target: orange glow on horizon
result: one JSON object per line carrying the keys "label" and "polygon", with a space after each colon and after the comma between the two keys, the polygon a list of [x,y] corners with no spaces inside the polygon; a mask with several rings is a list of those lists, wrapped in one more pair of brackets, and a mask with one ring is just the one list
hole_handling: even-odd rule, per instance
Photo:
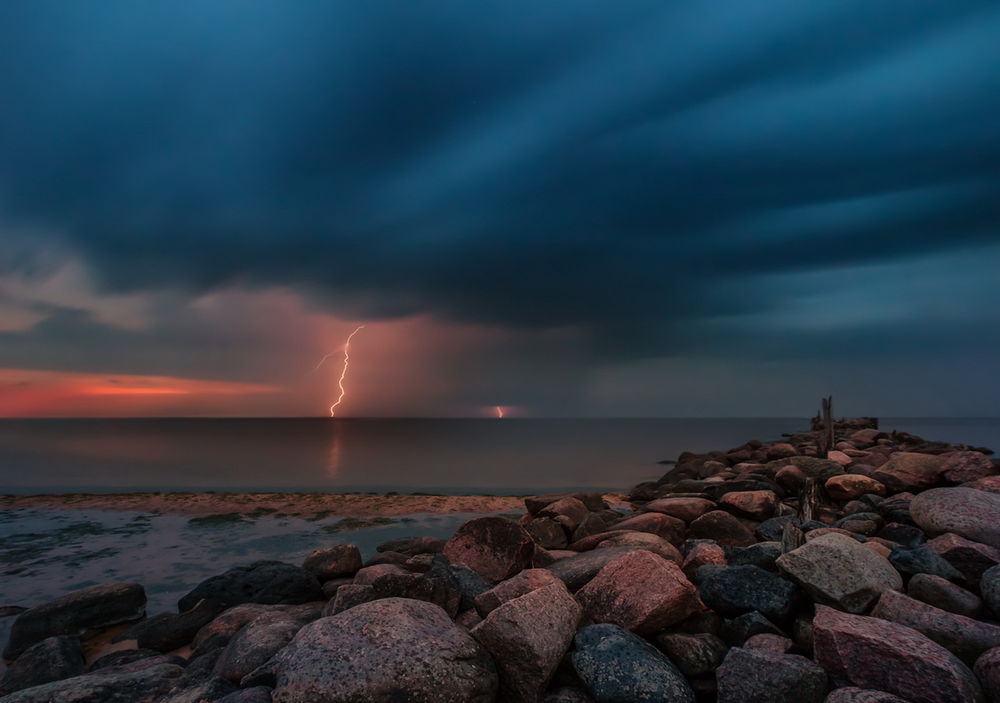
{"label": "orange glow on horizon", "polygon": [[161,376],[101,374],[25,369],[0,369],[0,417],[102,416],[172,411],[174,399],[193,398],[199,400],[276,392],[281,389],[270,385],[241,382],[218,381]]}

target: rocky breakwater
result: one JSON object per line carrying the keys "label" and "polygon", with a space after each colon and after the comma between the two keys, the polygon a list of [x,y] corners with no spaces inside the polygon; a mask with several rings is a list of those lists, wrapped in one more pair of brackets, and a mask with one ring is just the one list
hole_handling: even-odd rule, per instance
{"label": "rocky breakwater", "polygon": [[[520,520],[486,516],[466,522],[448,541],[420,536],[386,543],[365,563],[354,545],[333,545],[315,551],[300,565],[268,561],[232,570],[196,585],[178,604],[178,612],[144,616],[142,586],[130,584],[89,588],[23,612],[15,622],[4,654],[12,662],[0,685],[1,701],[300,703],[352,701],[610,703],[633,701],[748,703],[936,703],[1000,701],[1000,468],[986,451],[882,432],[869,421],[838,422],[834,447],[820,455],[821,432],[811,432],[701,455],[685,453],[661,480],[637,486],[623,503],[588,493],[528,497]],[[111,631],[124,649],[94,658],[93,636]]]}

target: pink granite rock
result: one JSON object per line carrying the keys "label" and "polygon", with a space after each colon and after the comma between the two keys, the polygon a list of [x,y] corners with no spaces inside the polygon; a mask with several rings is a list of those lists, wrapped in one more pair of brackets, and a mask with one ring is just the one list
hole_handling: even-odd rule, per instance
{"label": "pink granite rock", "polygon": [[964,483],[984,478],[996,474],[992,459],[983,453],[975,451],[956,451],[944,455],[943,475],[946,480],[953,483]]}
{"label": "pink granite rock", "polygon": [[928,534],[933,535],[951,532],[971,540],[1000,548],[1000,495],[963,487],[929,489],[914,497],[910,504],[910,512],[915,523]]}
{"label": "pink granite rock", "polygon": [[688,538],[703,539],[712,539],[724,546],[746,547],[756,543],[757,541],[752,531],[731,514],[721,510],[714,510],[699,517],[691,523]]}
{"label": "pink granite rock", "polygon": [[670,542],[675,546],[679,546],[685,538],[686,526],[683,520],[657,512],[649,512],[630,517],[615,524],[613,529],[643,532],[655,534]]}
{"label": "pink granite rock", "polygon": [[829,478],[824,485],[829,496],[834,499],[843,501],[852,500],[866,494],[885,495],[886,489],[884,485],[874,479],[858,474],[845,474]]}
{"label": "pink granite rock", "polygon": [[1000,563],[1000,549],[984,544],[970,540],[953,533],[947,533],[930,540],[926,543],[926,548],[944,558],[963,574],[970,583],[978,582],[984,572],[988,569]]}
{"label": "pink granite rock", "polygon": [[531,565],[535,545],[530,535],[516,523],[501,517],[484,517],[471,520],[462,525],[445,545],[444,554],[451,563],[463,565],[494,582],[506,579]]}
{"label": "pink granite rock", "polygon": [[696,544],[690,549],[682,564],[682,570],[689,578],[693,577],[698,568],[707,565],[718,565],[725,566],[727,562],[724,549],[720,545],[709,542]]}
{"label": "pink granite rock", "polygon": [[519,597],[558,580],[552,572],[546,569],[533,568],[522,571],[511,578],[499,583],[491,589],[476,596],[475,601],[476,610],[484,617],[505,602]]}
{"label": "pink granite rock", "polygon": [[605,565],[593,579],[577,592],[577,597],[588,615],[597,623],[612,623],[640,634],[651,633],[681,621],[699,609],[700,604],[695,586],[688,580],[677,565],[645,550],[638,550],[628,553]]}
{"label": "pink granite rock", "polygon": [[983,687],[990,703],[997,703],[1000,699],[1000,647],[984,652],[975,663],[973,670]]}
{"label": "pink granite rock", "polygon": [[719,502],[720,507],[727,509],[739,516],[757,520],[764,520],[774,516],[778,502],[777,497],[773,491],[767,490],[756,490],[752,491],[735,491],[724,494]]}
{"label": "pink granite rock", "polygon": [[561,581],[556,580],[524,595],[505,602],[491,612],[481,623],[471,630],[472,636],[492,655],[498,669],[501,699],[531,703],[540,702],[557,666],[563,658],[571,643],[582,614],[582,609]]}
{"label": "pink granite rock", "polygon": [[713,501],[696,497],[669,497],[654,500],[646,504],[645,509],[648,511],[661,513],[681,520],[688,524],[705,513],[715,509],[716,505]]}
{"label": "pink granite rock", "polygon": [[872,477],[885,485],[888,490],[893,493],[921,490],[933,486],[939,482],[944,466],[944,459],[939,456],[912,452],[898,452],[891,455],[888,461],[879,467],[872,473]]}
{"label": "pink granite rock", "polygon": [[601,541],[595,549],[604,549],[618,547],[635,547],[649,551],[678,564],[682,562],[682,557],[678,549],[665,539],[653,533],[625,531],[616,533],[607,539]]}
{"label": "pink granite rock", "polygon": [[947,650],[913,629],[881,619],[844,613],[818,604],[813,624],[814,657],[816,661],[837,681],[893,693],[912,703],[984,703],[983,693],[974,675],[961,661]]}

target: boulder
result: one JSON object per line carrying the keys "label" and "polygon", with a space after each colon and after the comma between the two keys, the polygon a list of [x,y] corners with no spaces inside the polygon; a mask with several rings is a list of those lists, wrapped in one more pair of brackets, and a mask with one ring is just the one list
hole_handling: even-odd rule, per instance
{"label": "boulder", "polygon": [[315,575],[299,567],[276,561],[262,561],[243,567],[236,567],[202,582],[178,601],[178,609],[183,612],[191,609],[202,599],[215,600],[228,607],[244,603],[279,604],[300,604],[323,599],[322,589]]}
{"label": "boulder", "polygon": [[699,633],[695,634],[663,632],[656,636],[656,643],[674,665],[687,677],[692,678],[712,675],[725,657],[728,647],[722,639],[712,633]]}
{"label": "boulder", "polygon": [[741,646],[752,637],[762,634],[771,634],[781,636],[786,636],[783,631],[759,612],[753,611],[734,618],[723,620],[719,634],[726,643],[732,646]]}
{"label": "boulder", "polygon": [[238,687],[231,682],[217,676],[213,676],[200,681],[187,683],[181,683],[170,691],[166,697],[159,700],[158,703],[204,703],[221,701],[229,695],[239,691]]}
{"label": "boulder", "polygon": [[596,545],[595,549],[603,549],[625,547],[635,548],[645,550],[679,564],[683,561],[681,555],[677,548],[668,541],[655,534],[644,532],[622,531],[609,533],[607,538],[602,540]]}
{"label": "boulder", "polygon": [[827,682],[826,672],[812,661],[802,656],[776,653],[767,650],[736,647],[730,650],[716,673],[718,685],[718,703],[822,703],[826,694]]}
{"label": "boulder", "polygon": [[371,584],[374,598],[402,597],[432,602],[445,610],[453,619],[460,609],[461,595],[452,578],[433,576],[429,574],[416,574],[388,575],[378,578]]}
{"label": "boulder", "polygon": [[83,674],[85,670],[85,663],[83,651],[79,640],[76,636],[61,635],[47,638],[31,646],[9,665],[0,680],[0,696],[31,687]]}
{"label": "boulder", "polygon": [[703,566],[726,566],[727,562],[725,552],[722,547],[713,542],[707,541],[694,545],[688,552],[682,564],[682,570],[689,579],[693,578],[699,569]]}
{"label": "boulder", "polygon": [[721,510],[714,510],[703,515],[693,521],[689,529],[689,537],[697,539],[712,539],[721,545],[730,546],[749,546],[757,541],[752,531],[731,514]]}
{"label": "boulder", "polygon": [[898,493],[904,491],[919,491],[933,486],[939,482],[944,466],[944,461],[941,456],[911,452],[897,452],[892,454],[887,462],[875,468],[871,477],[880,482],[892,493]]}
{"label": "boulder", "polygon": [[876,480],[859,474],[845,474],[829,478],[824,485],[828,495],[835,500],[844,501],[854,500],[866,494],[885,495],[886,487]]}
{"label": "boulder", "polygon": [[597,703],[615,703],[629,701],[656,701],[675,703],[695,703],[694,692],[680,671],[652,645],[630,632],[612,624],[598,624],[582,628],[575,637],[574,647],[569,656],[570,663],[577,676]]}
{"label": "boulder", "polygon": [[283,612],[269,612],[261,615],[249,622],[235,634],[221,654],[214,668],[214,674],[231,682],[236,683],[265,663],[275,654],[289,643],[304,623]]}
{"label": "boulder", "polygon": [[201,600],[190,610],[179,614],[169,613],[159,614],[137,624],[122,635],[119,639],[135,639],[139,648],[165,652],[172,651],[191,642],[199,630],[213,620],[224,608],[219,602],[210,600]]}
{"label": "boulder", "polygon": [[14,659],[34,644],[50,637],[61,635],[73,635],[85,637],[94,632],[114,625],[139,619],[145,613],[146,595],[142,586],[134,583],[120,583],[95,586],[70,592],[54,600],[21,612],[12,623],[7,644],[3,652],[3,658]]}
{"label": "boulder", "polygon": [[727,493],[720,498],[719,506],[728,510],[739,516],[755,520],[764,520],[774,516],[778,503],[778,499],[774,492],[769,490],[754,490],[750,491],[736,491]]}
{"label": "boulder", "polygon": [[477,611],[481,616],[485,617],[502,604],[555,582],[563,583],[548,569],[526,569],[513,577],[476,596],[474,604]]}
{"label": "boulder", "polygon": [[920,573],[912,576],[907,585],[907,594],[913,598],[946,611],[971,618],[980,615],[982,610],[982,600],[974,594],[938,575]]}
{"label": "boulder", "polygon": [[997,473],[990,457],[978,451],[956,451],[943,455],[944,461],[942,469],[942,474],[946,481],[957,484],[975,481],[993,475]]}
{"label": "boulder", "polygon": [[829,694],[823,703],[910,703],[905,700],[887,692],[868,689],[863,689],[855,687],[846,687],[836,689]]}
{"label": "boulder", "polygon": [[253,686],[255,687],[241,689],[218,699],[217,703],[272,703],[271,688],[266,686]]}
{"label": "boulder", "polygon": [[775,622],[790,619],[798,589],[795,584],[756,566],[731,566],[714,570],[699,583],[699,591],[702,601],[713,610],[726,617],[733,617],[757,610]]}
{"label": "boulder", "polygon": [[909,503],[913,521],[927,533],[933,535],[951,532],[973,541],[1000,548],[1000,495],[963,487],[930,489],[918,495]]}
{"label": "boulder", "polygon": [[471,630],[471,635],[492,655],[499,674],[500,696],[508,700],[532,703],[541,701],[545,690],[572,641],[583,610],[561,581],[553,580],[548,584],[501,604],[490,612],[483,621]]}
{"label": "boulder", "polygon": [[992,612],[996,615],[1000,616],[1000,565],[991,568],[984,572],[980,580],[980,590],[983,600]]}
{"label": "boulder", "polygon": [[370,585],[379,578],[386,575],[406,575],[411,573],[397,564],[381,563],[383,564],[374,564],[361,568],[355,575],[353,581],[354,585]]}
{"label": "boulder", "polygon": [[666,540],[675,546],[680,545],[683,541],[686,530],[686,525],[681,519],[657,512],[647,512],[624,519],[614,525],[614,530],[627,530],[654,534]]}
{"label": "boulder", "polygon": [[462,525],[445,545],[443,552],[451,563],[465,565],[486,579],[496,582],[509,578],[523,569],[530,567],[535,548],[532,538],[524,529],[512,521],[498,517],[484,517],[471,520]]}
{"label": "boulder", "polygon": [[608,564],[588,583],[576,593],[588,616],[598,623],[612,623],[641,634],[651,633],[683,620],[699,608],[697,591],[676,564],[643,550],[638,550],[621,556]]}
{"label": "boulder", "polygon": [[889,561],[901,574],[934,574],[953,581],[964,581],[963,575],[946,560],[923,545],[913,549],[894,548],[888,556]]}
{"label": "boulder", "polygon": [[174,664],[159,664],[135,670],[104,670],[98,673],[85,674],[17,691],[3,698],[3,703],[157,703],[165,697],[184,673],[184,668]]}
{"label": "boulder", "polygon": [[1000,703],[1000,648],[994,648],[982,654],[976,662],[973,668],[974,673],[982,685],[988,701],[992,703]]}
{"label": "boulder", "polygon": [[427,553],[439,553],[443,551],[445,540],[439,538],[428,536],[419,536],[415,537],[408,537],[389,541],[381,544],[376,547],[377,552],[395,552],[410,556]]}
{"label": "boulder", "polygon": [[572,532],[581,522],[589,512],[587,506],[579,499],[571,496],[567,496],[547,505],[535,514],[540,517],[562,518],[561,522]]}
{"label": "boulder", "polygon": [[824,481],[832,476],[844,473],[843,467],[835,461],[802,455],[798,455],[770,461],[767,465],[779,472],[788,466],[794,466],[805,478]]}
{"label": "boulder", "polygon": [[731,566],[756,566],[774,571],[776,559],[783,553],[781,542],[761,542],[747,547],[728,547],[724,548],[727,563]]}
{"label": "boulder", "polygon": [[957,657],[916,630],[882,619],[848,614],[820,605],[813,621],[814,659],[837,681],[893,693],[912,703],[953,703],[959,701],[971,703],[984,703],[983,693],[974,675]]}
{"label": "boulder", "polygon": [[631,547],[619,547],[585,552],[558,560],[546,568],[566,584],[570,591],[576,591],[588,582],[606,565],[623,555],[637,550]]}
{"label": "boulder", "polygon": [[761,541],[768,542],[781,542],[786,525],[791,524],[797,527],[801,524],[796,515],[784,515],[778,517],[770,518],[760,523],[755,529],[755,534]]}
{"label": "boulder", "polygon": [[532,520],[525,525],[525,529],[538,546],[547,549],[561,549],[566,547],[568,543],[566,531],[562,525],[553,518],[545,517],[539,517]]}
{"label": "boulder", "polygon": [[946,533],[930,540],[926,544],[926,548],[948,561],[957,570],[971,583],[977,582],[986,570],[1000,563],[1000,549],[984,544],[970,540],[953,533]]}
{"label": "boulder", "polygon": [[903,583],[899,574],[887,560],[867,549],[851,538],[840,534],[830,533],[812,540],[778,558],[776,562],[782,572],[801,585],[816,602],[834,605],[849,612],[863,612],[885,591],[902,588]]}
{"label": "boulder", "polygon": [[659,513],[681,520],[686,523],[690,523],[702,515],[715,509],[716,505],[713,501],[696,497],[668,497],[654,500],[644,505],[647,511]]}
{"label": "boulder", "polygon": [[210,644],[215,643],[215,646],[224,646],[238,630],[251,620],[263,613],[283,609],[279,606],[252,603],[248,603],[232,607],[225,610],[206,625],[199,629],[192,641],[192,645],[195,650],[208,648]]}
{"label": "boulder", "polygon": [[367,584],[349,584],[340,588],[333,599],[328,603],[323,612],[323,618],[340,613],[357,606],[377,599],[374,586]]}
{"label": "boulder", "polygon": [[354,575],[362,566],[362,560],[360,551],[356,545],[344,544],[328,547],[324,547],[313,550],[304,560],[302,568],[311,573],[322,583],[335,578]]}
{"label": "boulder", "polygon": [[404,700],[413,703],[443,703],[459,700],[474,703],[493,703],[497,690],[497,674],[491,657],[463,628],[455,624],[441,608],[428,602],[401,598],[388,598],[360,605],[339,614],[318,620],[303,627],[291,643],[275,655],[270,664],[275,674],[274,701],[282,703],[313,703],[317,701],[365,701],[390,703]]}
{"label": "boulder", "polygon": [[777,654],[786,654],[791,652],[797,646],[791,638],[779,635],[768,633],[762,633],[748,637],[744,644],[745,648],[762,650]]}
{"label": "boulder", "polygon": [[909,627],[923,634],[947,649],[971,666],[984,651],[1000,645],[1000,627],[943,610],[895,591],[888,591],[883,594],[870,615]]}

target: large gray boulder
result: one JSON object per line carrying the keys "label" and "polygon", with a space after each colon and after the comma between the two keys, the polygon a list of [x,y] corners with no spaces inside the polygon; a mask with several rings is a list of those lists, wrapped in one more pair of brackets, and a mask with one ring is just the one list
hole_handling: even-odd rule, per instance
{"label": "large gray boulder", "polygon": [[73,636],[62,635],[48,638],[33,645],[8,666],[0,682],[0,696],[16,691],[83,674],[85,670],[85,659],[79,639]]}
{"label": "large gray boulder", "polygon": [[244,567],[236,567],[204,581],[179,600],[178,609],[183,612],[191,609],[202,599],[214,600],[227,607],[245,603],[276,604],[299,604],[323,600],[322,587],[314,574],[300,567],[278,561],[260,561]]}
{"label": "large gray boulder", "polygon": [[801,656],[743,647],[738,647],[730,650],[716,674],[718,685],[718,703],[822,703],[826,694],[827,682],[826,672],[811,660]]}
{"label": "large gray boulder", "polygon": [[443,703],[460,700],[472,703],[493,703],[498,683],[496,670],[489,654],[461,627],[453,623],[443,609],[429,602],[400,598],[388,598],[359,605],[334,616],[322,618],[303,627],[289,645],[280,651],[268,664],[274,671],[276,682],[273,696],[275,703],[345,703],[359,701],[393,703],[406,700],[410,703]]}
{"label": "large gray boulder", "polygon": [[834,605],[843,610],[855,613],[864,612],[885,590],[900,590],[903,585],[901,576],[887,560],[862,545],[852,538],[838,533],[827,533],[810,541],[778,558],[776,562],[781,572],[800,584],[814,600],[824,604]]}
{"label": "large gray boulder", "polygon": [[951,487],[927,490],[913,498],[910,504],[910,512],[915,523],[929,534],[954,533],[973,541],[1000,548],[1000,495],[965,487]]}
{"label": "large gray boulder", "polygon": [[99,673],[86,674],[21,690],[3,698],[3,703],[152,703],[161,701],[175,685],[184,673],[184,668],[175,664],[163,663],[134,670],[128,669],[122,670],[116,669],[104,670]]}

